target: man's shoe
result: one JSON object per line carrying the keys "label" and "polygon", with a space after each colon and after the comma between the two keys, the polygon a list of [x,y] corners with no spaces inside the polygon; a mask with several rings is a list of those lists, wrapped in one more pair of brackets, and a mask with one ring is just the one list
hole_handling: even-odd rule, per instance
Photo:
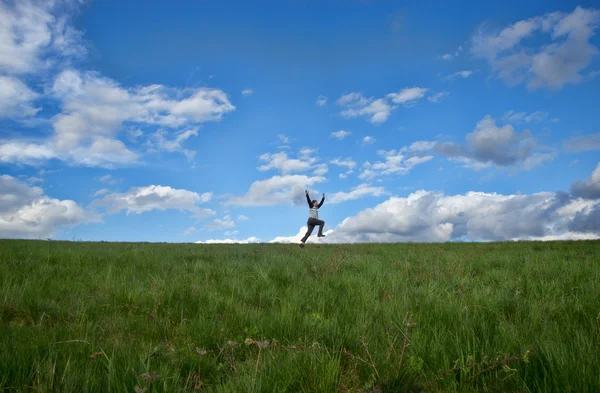
{"label": "man's shoe", "polygon": [[327,236],[323,234],[319,234],[318,237],[325,237]]}

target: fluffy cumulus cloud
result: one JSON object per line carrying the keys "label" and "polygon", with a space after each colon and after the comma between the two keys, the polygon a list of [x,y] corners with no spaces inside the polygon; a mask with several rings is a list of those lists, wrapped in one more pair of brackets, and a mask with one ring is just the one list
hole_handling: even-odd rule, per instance
{"label": "fluffy cumulus cloud", "polygon": [[259,172],[260,171],[278,170],[283,175],[287,175],[293,173],[304,172],[310,170],[318,160],[318,159],[309,155],[301,155],[297,158],[290,158],[284,151],[279,153],[266,153],[260,156],[259,160],[266,163],[258,167]]}
{"label": "fluffy cumulus cloud", "polygon": [[374,124],[385,122],[395,107],[391,105],[383,98],[378,99],[366,98],[360,94],[356,93],[352,93],[342,97],[338,100],[338,104],[346,108],[339,113],[346,118],[355,118],[361,116],[365,116]]}
{"label": "fluffy cumulus cloud", "polygon": [[[68,61],[74,58],[80,58],[86,54],[86,49],[81,43],[81,33],[70,26],[70,19],[74,11],[75,1],[17,1],[13,2],[0,2],[0,52],[4,55],[0,56],[0,71],[9,74],[22,75],[48,69],[56,65],[57,61]],[[56,15],[58,9],[62,9],[62,15]]]}
{"label": "fluffy cumulus cloud", "polygon": [[[138,155],[116,137],[124,132],[123,124],[127,122],[147,126],[161,126],[173,129],[190,124],[198,124],[208,121],[218,121],[227,113],[235,109],[228,99],[225,93],[217,89],[201,88],[186,90],[176,90],[158,85],[133,88],[124,88],[113,81],[93,73],[82,73],[72,70],[67,70],[58,75],[53,84],[53,94],[62,104],[62,112],[55,116],[52,121],[54,132],[50,138],[36,142],[27,142],[30,151],[38,154],[10,155],[6,154],[0,155],[0,161],[27,162],[42,160],[48,157],[58,158],[80,165],[109,167],[134,163],[138,160]],[[152,149],[169,152],[180,151],[189,158],[193,158],[193,152],[182,148],[182,143],[192,136],[197,135],[197,127],[175,132],[172,140],[167,138],[168,132],[162,129],[155,133],[149,143]],[[5,145],[26,144],[18,141],[0,141],[0,153]]]}
{"label": "fluffy cumulus cloud", "polygon": [[210,230],[219,230],[231,228],[235,227],[235,223],[228,214],[221,219],[215,219],[206,224],[206,227]]}
{"label": "fluffy cumulus cloud", "polygon": [[405,147],[399,150],[378,150],[376,154],[384,160],[373,163],[368,161],[363,164],[362,171],[359,176],[360,179],[372,179],[379,176],[392,175],[404,175],[410,172],[411,169],[418,165],[430,161],[433,157],[432,155],[422,154],[419,152],[420,145],[413,145],[415,146]]}
{"label": "fluffy cumulus cloud", "polygon": [[347,178],[350,174],[354,173],[354,169],[357,165],[355,161],[350,158],[340,159],[342,158],[336,158],[332,160],[331,159],[330,163],[337,166],[342,167],[347,169],[344,173],[339,173],[339,177],[343,179]]}
{"label": "fluffy cumulus cloud", "polygon": [[[82,43],[82,33],[71,27],[70,20],[75,10],[77,1],[34,1],[4,2],[0,5],[0,51],[3,55],[0,59],[0,116],[15,119],[31,118],[51,125],[53,132],[50,136],[36,140],[22,139],[0,140],[0,162],[37,165],[51,159],[58,159],[74,165],[97,166],[110,168],[140,162],[140,152],[123,142],[122,136],[135,144],[147,129],[165,128],[153,133],[150,142],[155,151],[181,152],[191,159],[194,153],[181,147],[184,141],[197,133],[197,126],[204,122],[221,120],[227,113],[235,110],[226,93],[219,89],[206,87],[178,89],[157,85],[126,87],[97,73],[78,70],[72,67],[73,61],[87,55]],[[46,118],[37,118],[41,108],[36,101],[52,102],[52,107],[59,107],[59,112]],[[26,83],[32,75],[46,87],[42,91],[37,91]]]}
{"label": "fluffy cumulus cloud", "polygon": [[371,144],[375,142],[375,138],[371,136],[365,136],[363,139],[363,145]]}
{"label": "fluffy cumulus cloud", "polygon": [[352,170],[356,165],[356,162],[350,158],[340,159],[342,158],[336,158],[330,161],[330,163],[334,165],[347,168],[348,170]]}
{"label": "fluffy cumulus cloud", "polygon": [[[448,196],[438,193],[423,190],[414,193],[405,198],[392,197],[373,208],[363,210],[355,216],[347,218],[324,238],[318,241],[326,243],[395,242],[436,242],[459,241],[544,240],[571,239],[593,239],[600,238],[600,226],[597,219],[600,215],[600,201],[585,203],[560,194],[544,193],[529,195],[505,195],[471,192],[461,195]],[[301,231],[297,236],[277,238],[273,242],[298,242],[301,237]]]}
{"label": "fluffy cumulus cloud", "polygon": [[256,243],[260,242],[260,238],[259,238],[252,236],[250,238],[238,240],[239,239],[211,239],[204,241],[198,241],[195,243],[200,244],[243,244]]}
{"label": "fluffy cumulus cloud", "polygon": [[316,151],[315,149],[307,148],[303,148],[299,150],[296,158],[290,158],[286,152],[272,153],[266,153],[261,155],[258,160],[264,163],[257,168],[258,170],[264,172],[272,170],[277,170],[283,175],[312,171],[313,175],[319,176],[323,176],[328,170],[327,164],[319,162],[320,158],[314,155]]}
{"label": "fluffy cumulus cloud", "polygon": [[0,117],[11,117],[16,118],[27,117],[35,115],[41,108],[37,107],[34,107],[34,102],[39,96],[39,94],[33,91],[17,78],[9,76],[4,76],[0,75]]}
{"label": "fluffy cumulus cloud", "polygon": [[154,185],[143,187],[132,187],[129,191],[122,193],[111,193],[106,195],[102,198],[91,202],[93,206],[105,208],[109,213],[117,213],[124,210],[127,214],[133,213],[138,214],[153,210],[159,210],[163,211],[169,209],[184,211],[188,211],[195,214],[199,217],[215,214],[207,209],[201,209],[199,205],[207,202],[212,199],[212,193],[209,192],[201,194],[183,189],[176,189],[166,186]]}
{"label": "fluffy cumulus cloud", "polygon": [[337,192],[332,194],[328,197],[329,203],[334,204],[351,200],[361,199],[368,196],[380,196],[386,194],[384,187],[374,187],[368,184],[360,184],[352,189],[350,192]]}
{"label": "fluffy cumulus cloud", "polygon": [[[304,236],[307,230],[307,226],[302,226],[299,230],[297,234],[292,236],[278,236],[270,241],[268,243],[281,243],[285,244],[294,243],[300,243],[300,241]],[[316,236],[314,236],[315,232],[319,229],[313,231],[313,236],[311,236],[308,242],[311,243],[327,243],[331,241],[326,237],[331,235],[334,231],[330,229],[326,230],[325,229],[323,233],[327,236],[325,237],[319,238]]]}
{"label": "fluffy cumulus cloud", "polygon": [[340,130],[331,133],[331,136],[339,140],[341,140],[350,135],[351,133],[350,131]]}
{"label": "fluffy cumulus cloud", "polygon": [[584,180],[580,180],[573,183],[571,187],[571,193],[576,196],[587,199],[600,199],[600,162],[592,173],[590,177]]}
{"label": "fluffy cumulus cloud", "polygon": [[225,196],[228,198],[224,201],[224,205],[253,206],[285,205],[291,203],[295,205],[301,205],[305,203],[304,190],[313,185],[319,183],[324,182],[325,178],[321,176],[291,175],[286,175],[282,176],[274,176],[268,179],[255,181],[250,187],[247,193],[241,196]]}
{"label": "fluffy cumulus cloud", "polygon": [[[530,90],[545,88],[556,90],[567,84],[574,84],[583,81],[582,71],[590,65],[593,56],[598,55],[598,48],[590,42],[600,24],[600,10],[577,6],[572,12],[554,12],[519,21],[499,31],[492,32],[482,29],[473,38],[472,53],[486,60],[496,74],[510,85],[525,83]],[[550,38],[549,42],[537,47],[527,44],[538,41],[541,37]]]}
{"label": "fluffy cumulus cloud", "polygon": [[391,93],[386,96],[391,99],[392,102],[398,104],[402,104],[406,106],[411,106],[419,100],[423,98],[428,90],[427,88],[414,87],[410,88],[406,88],[396,93]]}
{"label": "fluffy cumulus cloud", "polygon": [[396,92],[389,93],[380,98],[369,97],[365,97],[362,93],[356,92],[349,93],[342,96],[336,101],[337,105],[341,107],[340,115],[345,118],[366,117],[372,124],[379,124],[386,121],[394,110],[400,105],[407,107],[414,106],[417,102],[425,97],[429,89],[420,87],[409,87]]}
{"label": "fluffy cumulus cloud", "polygon": [[168,139],[166,130],[162,129],[159,130],[154,133],[152,139],[148,141],[149,151],[156,151],[179,152],[183,153],[191,162],[195,156],[195,151],[183,148],[183,143],[191,137],[194,137],[198,135],[198,128],[177,131],[172,139]]}
{"label": "fluffy cumulus cloud", "polygon": [[[393,242],[497,241],[516,240],[563,240],[600,239],[600,162],[589,178],[573,184],[572,193],[562,192],[542,192],[529,195],[507,195],[471,191],[464,194],[450,195],[432,191],[420,190],[405,197],[393,196],[372,208],[364,209],[354,216],[346,218],[334,229],[328,229],[326,239],[311,238],[310,242],[329,243]],[[275,238],[271,242],[298,243],[306,230],[303,226],[296,236],[283,236]]]}
{"label": "fluffy cumulus cloud", "polygon": [[0,163],[12,163],[17,162],[30,165],[38,165],[49,160],[57,157],[56,152],[49,146],[23,141],[4,141],[0,140]]}
{"label": "fluffy cumulus cloud", "polygon": [[42,189],[38,187],[31,187],[8,175],[0,175],[0,237],[39,238],[51,237],[59,228],[76,226],[84,223],[101,221],[99,216],[86,210],[72,200],[61,200],[50,197],[44,194]]}
{"label": "fluffy cumulus cloud", "polygon": [[[530,195],[504,195],[470,192],[463,195],[445,196],[439,193],[419,191],[405,198],[393,197],[372,209],[365,210],[356,216],[344,220],[336,230],[340,237],[356,241],[445,241],[465,239],[472,240],[489,240],[532,239],[565,234],[578,229],[573,224],[575,216],[563,214],[569,211],[569,205],[579,203],[552,193],[542,193]],[[577,213],[590,217],[585,207]]]}
{"label": "fluffy cumulus cloud", "polygon": [[[224,205],[253,206],[265,206],[291,203],[295,205],[303,204],[304,192],[309,186],[326,181],[324,175],[329,171],[326,163],[320,162],[320,158],[315,155],[316,149],[305,147],[299,150],[296,158],[291,158],[284,152],[263,154],[258,158],[263,164],[257,167],[258,171],[265,172],[275,170],[281,174],[262,180],[258,180],[252,183],[247,193],[241,196],[225,195]],[[311,175],[301,174],[309,171]]]}
{"label": "fluffy cumulus cloud", "polygon": [[529,169],[554,158],[555,153],[540,150],[530,132],[526,130],[519,134],[515,131],[514,127],[508,124],[501,127],[497,126],[495,121],[491,116],[487,115],[478,122],[474,131],[466,135],[466,145],[447,142],[442,142],[434,144],[434,151],[457,161],[461,162],[470,167],[479,168],[495,165],[502,167],[518,166],[524,169]]}

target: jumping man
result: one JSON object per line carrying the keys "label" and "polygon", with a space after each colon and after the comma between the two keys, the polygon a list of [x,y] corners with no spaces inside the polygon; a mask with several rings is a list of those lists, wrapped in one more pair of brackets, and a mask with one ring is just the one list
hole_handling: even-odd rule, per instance
{"label": "jumping man", "polygon": [[321,201],[319,204],[316,199],[311,201],[309,195],[308,190],[305,190],[307,201],[310,209],[309,218],[307,224],[308,229],[305,235],[301,240],[300,247],[304,247],[304,244],[311,234],[315,226],[319,225],[318,237],[325,237],[322,231],[325,224],[323,220],[318,220],[318,210],[324,202],[325,198],[325,194],[323,192]]}

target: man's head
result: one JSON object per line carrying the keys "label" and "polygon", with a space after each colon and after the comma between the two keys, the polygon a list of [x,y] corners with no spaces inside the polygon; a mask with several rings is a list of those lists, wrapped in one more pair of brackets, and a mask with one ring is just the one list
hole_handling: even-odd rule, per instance
{"label": "man's head", "polygon": [[312,200],[312,203],[314,207],[317,207],[318,203],[318,201],[316,200]]}

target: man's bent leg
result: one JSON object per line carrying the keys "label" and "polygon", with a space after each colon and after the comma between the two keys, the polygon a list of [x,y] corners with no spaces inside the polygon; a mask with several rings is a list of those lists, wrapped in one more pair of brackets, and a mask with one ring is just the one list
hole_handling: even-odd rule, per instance
{"label": "man's bent leg", "polygon": [[318,220],[317,226],[318,224],[319,226],[318,238],[319,237],[324,237],[325,235],[323,233],[323,228],[325,224],[326,223],[322,220]]}
{"label": "man's bent leg", "polygon": [[307,224],[308,228],[307,231],[305,235],[301,240],[302,243],[305,243],[306,241],[310,236],[315,226],[313,223],[309,223]]}

